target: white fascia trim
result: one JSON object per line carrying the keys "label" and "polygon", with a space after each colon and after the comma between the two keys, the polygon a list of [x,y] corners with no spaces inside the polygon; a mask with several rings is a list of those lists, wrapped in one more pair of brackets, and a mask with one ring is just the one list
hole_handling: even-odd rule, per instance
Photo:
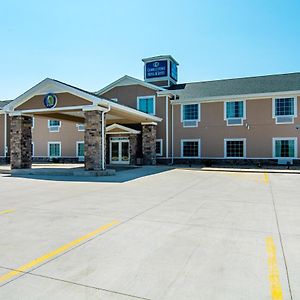
{"label": "white fascia trim", "polygon": [[61,141],[51,141],[47,143],[48,145],[47,150],[47,154],[50,159],[50,145],[53,144],[59,144],[60,154],[59,156],[51,156],[51,158],[61,157],[62,156],[61,153],[62,155],[61,150]]}
{"label": "white fascia trim", "polygon": [[[182,98],[178,100],[171,100],[171,104],[175,105],[178,104],[187,104],[191,102],[222,102],[228,100],[238,100],[242,98],[242,99],[251,100],[263,99],[267,99],[275,97],[294,97],[295,95],[299,96],[300,94],[300,89],[295,91],[278,92],[268,93],[246,94],[234,95],[230,95],[214,97],[208,97],[186,98]],[[174,90],[172,94],[176,94],[176,90]]]}
{"label": "white fascia trim", "polygon": [[[123,76],[100,90],[95,92],[95,94],[100,95],[105,93],[109,91],[115,87],[120,86],[125,86],[138,84],[143,86],[157,91],[161,91],[166,90],[163,88],[150,83],[145,82],[139,79],[126,75]],[[126,79],[132,82],[133,83],[122,84],[122,81],[126,80]]]}
{"label": "white fascia trim", "polygon": [[139,100],[141,99],[148,98],[152,98],[153,100],[153,114],[148,114],[151,115],[155,115],[156,113],[156,96],[154,95],[146,95],[144,96],[137,96],[137,110],[140,111],[139,108]]}
{"label": "white fascia trim", "polygon": [[[294,100],[294,114],[292,115],[287,115],[287,117],[292,117],[296,118],[298,114],[297,111],[297,96],[293,95],[295,96],[288,96],[290,97],[282,96],[277,96],[272,98],[272,117],[274,118],[279,117],[275,115],[275,100],[278,99],[289,98],[293,98]],[[292,123],[294,123],[293,121]]]}
{"label": "white fascia trim", "polygon": [[[272,153],[273,159],[297,159],[298,157],[298,138],[296,137],[273,137],[272,140]],[[275,154],[276,154],[275,147],[275,142],[278,140],[292,140],[294,141],[295,153],[294,157],[276,157]]]}
{"label": "white fascia trim", "polygon": [[108,131],[115,129],[119,129],[124,131],[126,132],[121,132],[124,134],[129,133],[134,134],[138,134],[141,132],[137,130],[135,130],[133,129],[116,123],[111,125],[110,125],[106,127],[106,133],[113,134],[115,133],[111,133]]}
{"label": "white fascia trim", "polygon": [[[21,95],[4,107],[6,109],[9,111],[15,110],[19,106],[34,96],[38,95],[42,95],[49,92],[56,93],[61,93],[66,92],[74,95],[93,103],[97,103],[98,104],[104,100],[96,96],[91,95],[91,94],[77,89],[72,87],[65,84],[49,78],[45,79]],[[55,109],[55,108],[47,110],[51,111]]]}
{"label": "white fascia trim", "polygon": [[[201,120],[201,103],[197,102],[193,102],[189,103],[185,103],[181,104],[181,122],[188,121],[196,121],[200,122]],[[198,105],[198,119],[192,120],[183,120],[183,107],[186,105],[191,105],[194,104]]]}
{"label": "white fascia trim", "polygon": [[[247,158],[246,151],[246,138],[225,138],[224,141],[224,159],[245,159]],[[243,141],[243,157],[227,157],[227,141]]]}
{"label": "white fascia trim", "polygon": [[[186,158],[190,159],[192,158],[197,159],[201,158],[201,139],[181,139],[181,157],[179,158],[183,158],[187,159]],[[186,142],[193,142],[196,141],[198,142],[198,156],[196,157],[189,157],[183,156],[183,143]]]}

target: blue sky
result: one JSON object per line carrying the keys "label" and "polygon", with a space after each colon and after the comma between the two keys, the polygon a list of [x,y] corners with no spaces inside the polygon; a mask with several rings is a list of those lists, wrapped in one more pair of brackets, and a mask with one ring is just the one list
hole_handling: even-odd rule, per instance
{"label": "blue sky", "polygon": [[13,99],[46,77],[55,78],[91,91],[97,90],[126,74],[142,79],[143,73],[141,58],[161,54],[172,54],[179,63],[179,82],[195,81],[300,71],[300,27],[299,22],[300,0],[258,0],[244,1],[228,0],[144,1],[140,0],[116,1],[102,1],[38,0],[16,1],[0,1],[0,100]]}

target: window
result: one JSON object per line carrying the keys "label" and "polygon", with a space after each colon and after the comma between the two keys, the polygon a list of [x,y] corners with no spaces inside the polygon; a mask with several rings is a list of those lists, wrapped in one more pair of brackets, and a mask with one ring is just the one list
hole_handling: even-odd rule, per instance
{"label": "window", "polygon": [[60,157],[61,155],[61,143],[59,142],[49,142],[48,145],[48,156],[51,157]]}
{"label": "window", "polygon": [[181,140],[181,156],[184,157],[192,158],[196,157],[200,157],[200,140]]}
{"label": "window", "polygon": [[297,138],[274,138],[273,141],[273,156],[276,158],[296,158],[297,156]]}
{"label": "window", "polygon": [[297,110],[295,98],[291,97],[289,98],[277,98],[273,99],[273,117],[276,118],[276,124],[287,124],[292,123],[294,122],[294,118],[296,115],[296,110]]}
{"label": "window", "polygon": [[138,97],[137,100],[137,109],[148,114],[154,115],[155,113],[155,96],[147,96],[143,97]]}
{"label": "window", "polygon": [[197,127],[200,120],[200,105],[198,104],[185,104],[181,106],[181,121],[183,122],[183,126],[186,127]]}
{"label": "window", "polygon": [[58,120],[48,120],[48,124],[49,132],[59,132],[59,130],[61,126],[61,122]]}
{"label": "window", "polygon": [[80,141],[76,142],[76,156],[80,158],[83,158],[84,156],[84,143],[83,141]]}
{"label": "window", "polygon": [[32,142],[31,147],[31,152],[33,158],[34,156],[34,142]]}
{"label": "window", "polygon": [[228,158],[242,158],[246,157],[245,149],[246,141],[245,139],[225,139],[224,142],[224,147],[225,157]]}
{"label": "window", "polygon": [[162,147],[163,145],[162,143],[162,139],[157,139],[156,142],[156,154],[157,156],[161,156],[163,155],[163,151]]}
{"label": "window", "polygon": [[83,124],[76,124],[76,126],[79,132],[80,131],[85,131],[85,125]]}
{"label": "window", "polygon": [[243,125],[243,120],[245,117],[245,105],[244,101],[228,101],[224,103],[225,107],[224,108],[225,119],[227,122],[227,126],[234,126]]}

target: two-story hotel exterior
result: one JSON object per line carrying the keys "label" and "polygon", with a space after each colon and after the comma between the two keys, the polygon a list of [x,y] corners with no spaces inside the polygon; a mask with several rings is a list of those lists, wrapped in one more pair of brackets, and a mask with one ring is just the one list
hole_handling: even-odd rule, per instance
{"label": "two-story hotel exterior", "polygon": [[[25,154],[27,161],[32,152],[34,160],[43,160],[47,159],[68,160],[102,161],[98,167],[105,168],[105,164],[135,164],[139,163],[154,164],[158,161],[168,163],[173,162],[200,161],[204,159],[227,160],[239,162],[248,161],[281,162],[288,161],[299,164],[299,150],[300,118],[297,110],[300,99],[300,73],[285,74],[178,84],[177,79],[178,64],[172,56],[166,55],[144,59],[144,81],[126,75],[98,91],[91,93],[52,79],[46,79],[13,101],[1,103],[0,120],[0,155],[16,159]],[[19,134],[25,126],[27,138]],[[26,139],[30,139],[31,151],[28,144],[24,147]],[[28,127],[32,127],[32,142]],[[99,138],[98,144],[90,142]],[[18,140],[21,146],[15,147]],[[31,126],[31,116],[34,120]]]}

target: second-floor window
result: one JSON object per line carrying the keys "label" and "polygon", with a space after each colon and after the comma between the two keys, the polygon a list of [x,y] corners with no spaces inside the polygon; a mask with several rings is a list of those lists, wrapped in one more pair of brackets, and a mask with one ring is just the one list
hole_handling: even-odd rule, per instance
{"label": "second-floor window", "polygon": [[245,114],[244,109],[245,109],[244,104],[245,106],[244,101],[227,101],[229,102],[225,102],[225,117],[228,126],[241,125],[243,125],[243,119],[245,118]]}
{"label": "second-floor window", "polygon": [[48,120],[48,124],[49,132],[59,132],[61,126],[61,122],[58,120]]}
{"label": "second-floor window", "polygon": [[155,96],[144,96],[142,97],[138,97],[137,100],[137,109],[141,111],[151,115],[155,115]]}
{"label": "second-floor window", "polygon": [[197,127],[200,120],[200,108],[199,104],[183,104],[181,108],[181,117],[183,124],[184,127]]}
{"label": "second-floor window", "polygon": [[277,118],[276,119],[276,124],[292,123],[294,122],[294,118],[296,115],[296,103],[295,98],[291,97],[289,98],[275,98],[273,102],[273,117]]}

